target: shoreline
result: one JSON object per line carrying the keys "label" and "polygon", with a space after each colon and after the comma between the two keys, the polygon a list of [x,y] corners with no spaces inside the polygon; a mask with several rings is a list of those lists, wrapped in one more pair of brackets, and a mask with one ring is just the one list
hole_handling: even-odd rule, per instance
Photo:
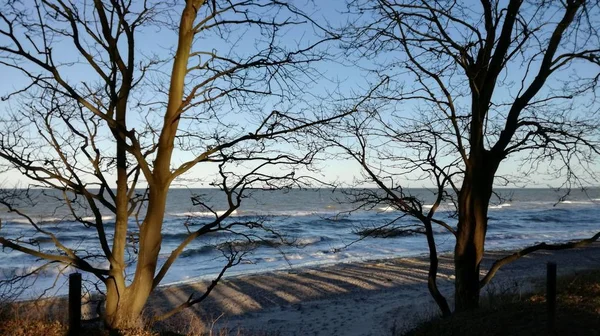
{"label": "shoreline", "polygon": [[[271,332],[278,332],[282,335],[390,335],[392,328],[400,331],[409,329],[419,322],[437,314],[437,308],[428,291],[426,283],[428,264],[427,257],[381,259],[368,261],[301,267],[290,271],[282,270],[223,278],[205,301],[164,323],[173,325],[201,317],[209,318],[205,325],[214,324],[218,328],[238,328]],[[482,299],[489,291],[527,293],[545,282],[546,262],[553,261],[557,263],[559,276],[570,274],[580,271],[600,268],[600,242],[582,248],[558,251],[537,251],[501,268],[492,281],[482,291]],[[148,303],[148,313],[153,314],[165,313],[177,304],[183,302],[193,293],[202,293],[208,281],[197,281],[158,288]],[[439,257],[438,286],[452,307],[453,279],[453,267],[451,255],[446,254]],[[488,251],[482,263],[482,274],[494,260],[515,251]]]}
{"label": "shoreline", "polygon": [[[265,274],[290,273],[300,272],[310,269],[319,269],[325,267],[333,267],[338,265],[372,263],[382,263],[389,260],[402,259],[429,259],[429,253],[424,252],[404,256],[390,255],[385,257],[363,258],[352,258],[336,260],[329,262],[323,262],[315,261],[297,265],[277,267],[270,269],[256,269],[236,272],[235,267],[224,274],[221,280],[224,280],[241,277],[253,276]],[[157,285],[157,291],[168,287],[177,286],[202,282],[209,282],[213,280],[217,273],[214,274],[194,277],[186,279]],[[530,246],[531,245],[524,245],[517,248],[486,249],[483,264],[491,254],[496,257],[509,255]],[[442,259],[453,258],[453,252],[439,252],[438,258]],[[554,241],[547,241],[546,244],[560,244],[567,243],[573,240],[558,240]],[[590,246],[600,245],[600,240]],[[579,240],[587,238],[588,237],[580,238],[574,240]]]}
{"label": "shoreline", "polygon": [[[355,262],[315,265],[241,275],[234,275],[222,279],[205,301],[166,320],[159,322],[159,327],[178,332],[189,331],[190,327],[196,330],[210,331],[225,328],[235,333],[236,329],[264,332],[283,336],[302,335],[332,336],[337,335],[359,336],[374,335],[391,335],[393,330],[401,333],[412,328],[418,323],[438,315],[438,309],[427,290],[428,257],[398,257]],[[600,241],[585,247],[559,251],[537,251],[501,268],[491,282],[481,292],[482,302],[490,292],[501,293],[527,293],[545,284],[546,262],[553,261],[558,264],[558,277],[582,271],[600,268]],[[160,286],[153,292],[145,310],[145,316],[162,315],[187,300],[191,294],[201,295],[211,280],[201,280]],[[454,274],[452,254],[444,254],[439,256],[438,287],[453,307]],[[66,297],[53,297],[34,303],[38,314],[62,320],[67,306]],[[482,263],[482,276],[495,259],[511,254],[516,250],[488,251]],[[95,317],[96,305],[84,304],[82,314],[85,319]],[[21,301],[27,309],[29,301]]]}

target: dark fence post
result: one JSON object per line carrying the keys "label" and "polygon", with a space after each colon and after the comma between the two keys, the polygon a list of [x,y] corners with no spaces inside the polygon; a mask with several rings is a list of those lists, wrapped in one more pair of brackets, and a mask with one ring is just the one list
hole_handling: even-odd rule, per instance
{"label": "dark fence post", "polygon": [[82,291],[81,286],[82,280],[81,273],[72,273],[69,277],[69,332],[68,336],[79,336],[81,327],[81,295]]}
{"label": "dark fence post", "polygon": [[556,263],[552,262],[548,262],[547,267],[547,291],[546,295],[548,315],[547,326],[550,333],[554,331],[555,326],[556,312],[556,300],[557,288],[556,290],[557,282],[557,267]]}

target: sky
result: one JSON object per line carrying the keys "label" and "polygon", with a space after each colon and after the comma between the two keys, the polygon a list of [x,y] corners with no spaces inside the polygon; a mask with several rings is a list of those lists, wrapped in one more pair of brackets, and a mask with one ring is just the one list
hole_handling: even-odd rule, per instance
{"label": "sky", "polygon": [[[350,96],[368,91],[368,84],[373,78],[347,60],[340,58],[338,53],[336,57],[315,64],[315,69],[324,76],[318,77],[305,88],[305,93],[310,94],[302,97],[308,102],[287,102],[282,104],[276,98],[268,98],[261,101],[259,112],[268,113],[275,108],[293,111],[331,109],[332,105],[326,102],[315,108],[315,97],[325,97],[329,91],[341,96]],[[153,28],[143,31],[136,40],[139,58],[153,54],[168,58],[176,40],[173,32],[166,29]],[[350,18],[345,13],[345,1],[323,1],[314,3],[302,0],[293,2],[308,13],[312,19],[319,23],[340,26]],[[361,174],[360,166],[351,160],[338,160],[325,157],[318,165],[319,173],[315,175],[324,180],[341,182],[350,186]],[[21,88],[27,83],[25,78],[17,72],[0,65],[1,78],[11,78],[0,82],[0,96]],[[199,165],[191,171],[184,181],[176,182],[174,186],[189,186],[189,179],[199,179],[203,182],[194,182],[192,186],[205,188],[215,172],[215,165]],[[290,48],[295,43],[305,43],[316,38],[312,30],[304,26],[297,26],[285,31],[282,42]],[[252,51],[259,36],[255,30],[233,32],[232,37],[238,37],[235,53],[242,55]],[[251,124],[256,120],[255,116],[240,106],[232,105],[224,105],[227,115],[223,118],[227,122],[235,122],[239,124]],[[95,74],[88,68],[74,65],[64,69],[66,78],[74,83],[90,80]],[[195,47],[204,50],[222,50],[227,48],[227,44],[212,35],[198,40]],[[56,41],[56,58],[72,61],[78,60],[73,48],[67,41]],[[522,182],[521,186],[557,186],[559,181],[550,180],[548,176],[537,172],[529,180]],[[0,182],[6,185],[26,185],[28,180],[15,171],[0,173]],[[504,162],[500,170],[500,174],[509,175],[516,173],[520,167],[520,162],[516,157]],[[0,117],[21,108],[16,97],[0,103]],[[410,176],[399,178],[407,187],[429,187],[426,181],[411,181],[415,176]],[[406,103],[402,105],[393,107],[408,115],[414,112],[419,103]],[[172,163],[181,163],[193,157],[188,151],[177,151]],[[142,118],[132,113],[133,118],[130,123],[133,127],[141,123]],[[335,52],[338,42],[330,43],[331,50]],[[168,71],[170,64],[166,64],[158,70]],[[142,94],[143,98],[148,101],[155,97]],[[366,62],[360,66],[368,67],[373,64]],[[589,71],[598,71],[597,67],[590,67]],[[0,37],[0,44],[4,44],[6,40]],[[392,52],[383,57],[394,57]],[[157,72],[157,78],[165,78]],[[375,61],[385,60],[381,58]]]}

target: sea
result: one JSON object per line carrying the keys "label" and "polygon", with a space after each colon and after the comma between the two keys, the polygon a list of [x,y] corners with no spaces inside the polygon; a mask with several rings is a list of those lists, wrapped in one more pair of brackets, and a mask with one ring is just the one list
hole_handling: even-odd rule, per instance
{"label": "sea", "polygon": [[[293,271],[299,267],[424,255],[428,253],[426,242],[416,220],[385,204],[372,204],[365,208],[352,201],[357,189],[260,190],[251,190],[241,201],[241,205],[221,225],[234,224],[230,230],[203,235],[188,245],[163,280],[162,285],[212,279],[219,273],[226,262],[226,256],[233,251],[243,255],[241,262],[227,271],[226,276],[283,270]],[[540,242],[555,243],[588,238],[600,230],[600,188],[577,190],[523,189],[497,189],[489,210],[486,250],[513,250]],[[85,226],[74,220],[69,208],[59,201],[60,193],[47,190],[32,190],[35,203],[17,202],[19,211],[28,215],[29,219],[0,207],[0,236],[15,239],[29,248],[49,253],[57,253],[57,248],[48,236],[40,233],[31,225],[30,219],[43,231],[52,233],[65,245],[97,267],[108,268],[108,263],[100,256],[100,247],[95,228]],[[162,235],[159,266],[190,232],[212,222],[229,207],[222,191],[215,189],[171,189],[169,193]],[[0,287],[0,293],[27,287],[17,295],[22,298],[44,295],[60,295],[68,292],[64,282],[75,269],[58,264],[46,264],[39,259],[4,247],[0,252]],[[143,218],[143,209],[137,218],[132,213],[127,256],[129,262],[136,260],[138,220]],[[453,236],[440,226],[435,228],[437,248],[440,253],[452,251],[454,244]],[[435,217],[455,227],[456,221],[454,203],[446,200],[438,210]],[[430,208],[435,196],[430,189],[410,189],[405,191],[421,201],[425,212]],[[110,241],[115,217],[105,208],[100,208]],[[78,216],[91,221],[90,213],[77,201],[73,203]],[[34,271],[36,275],[23,278],[21,285],[5,281],[27,275]],[[254,223],[255,229],[247,228],[241,223]],[[129,264],[127,274],[133,274],[134,264]]]}

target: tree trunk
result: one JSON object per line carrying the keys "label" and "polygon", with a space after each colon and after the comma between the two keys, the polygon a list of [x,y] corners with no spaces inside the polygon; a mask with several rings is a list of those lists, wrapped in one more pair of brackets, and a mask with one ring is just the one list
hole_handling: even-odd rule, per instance
{"label": "tree trunk", "polygon": [[132,291],[130,288],[125,289],[125,292],[121,295],[116,291],[116,287],[108,287],[107,294],[107,301],[111,300],[118,303],[115,305],[107,306],[104,321],[106,328],[112,332],[118,332],[140,326],[140,317],[145,304],[149,296],[144,293]]}
{"label": "tree trunk", "polygon": [[115,286],[109,286],[107,292],[107,302],[110,301],[115,302],[115,304],[107,305],[104,318],[105,326],[110,330],[123,330],[131,328],[135,326],[137,322],[137,316],[134,316],[135,313],[131,306],[131,300],[127,298],[129,293],[126,289],[125,293],[120,293],[117,291]]}
{"label": "tree trunk", "polygon": [[458,226],[454,257],[455,267],[455,310],[459,312],[478,308],[479,304],[480,287],[479,283],[480,263],[484,254],[485,239],[487,228],[487,213],[493,186],[493,180],[498,164],[492,164],[487,155],[479,158],[472,158],[470,165],[466,170],[464,181],[459,194],[458,205]]}
{"label": "tree trunk", "polygon": [[430,257],[430,263],[428,275],[428,288],[430,293],[439,307],[443,317],[451,316],[451,311],[448,304],[446,299],[441,293],[437,285],[437,275],[439,263],[433,230],[431,222],[429,219],[422,220],[426,229],[426,234]]}
{"label": "tree trunk", "polygon": [[130,286],[125,287],[125,280],[122,275],[124,270],[114,269],[114,275],[111,269],[111,276],[106,283],[107,289],[105,320],[105,325],[112,330],[128,329],[138,325],[141,313],[152,291],[155,273],[162,240],[161,228],[164,216],[168,188],[150,187],[148,210],[140,229],[140,234],[138,258],[133,280]]}
{"label": "tree trunk", "polygon": [[[179,121],[179,116],[184,92],[185,80],[193,39],[195,35],[194,22],[197,16],[198,9],[204,4],[204,0],[187,1],[181,16],[179,31],[178,45],[173,65],[169,90],[169,99],[159,140],[151,178],[148,182],[149,187],[147,211],[139,232],[139,245],[137,262],[133,280],[127,287],[124,278],[124,259],[128,214],[128,205],[126,201],[117,203],[117,221],[115,235],[114,259],[111,263],[110,277],[106,283],[107,287],[107,296],[105,316],[105,323],[110,330],[128,329],[138,324],[141,313],[153,289],[154,280],[162,239],[162,228],[168,192],[172,177],[170,164]],[[118,182],[125,181],[117,185],[124,190],[118,190],[117,196],[125,195],[127,191],[126,166],[124,146],[120,146],[122,153],[122,168],[119,172]],[[120,122],[125,123],[125,118]],[[122,226],[119,221],[123,220]]]}

